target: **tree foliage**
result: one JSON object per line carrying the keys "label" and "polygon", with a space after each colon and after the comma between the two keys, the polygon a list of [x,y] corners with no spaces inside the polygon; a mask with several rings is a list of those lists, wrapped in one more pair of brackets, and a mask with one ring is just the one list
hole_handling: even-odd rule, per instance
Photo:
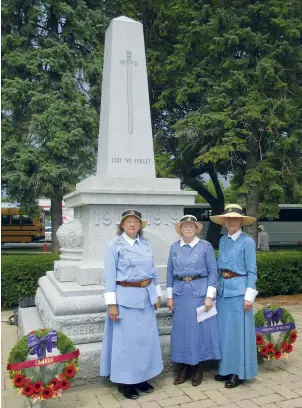
{"label": "tree foliage", "polygon": [[52,222],[54,232],[61,223],[61,204],[63,195],[72,190],[79,179],[90,173],[95,165],[95,155],[100,94],[102,47],[107,20],[102,7],[90,0],[65,1],[49,0],[44,1],[36,0],[5,0],[2,7],[2,157],[2,182],[6,184],[9,193],[24,204],[29,204],[39,197],[44,196],[52,200]]}
{"label": "tree foliage", "polygon": [[247,211],[252,215],[261,212],[275,214],[279,202],[301,201],[301,159],[302,155],[301,128],[301,85],[302,51],[301,45],[302,25],[302,4],[295,0],[269,0],[265,2],[240,0],[210,1],[170,0],[160,9],[155,22],[162,39],[161,43],[154,44],[149,54],[149,69],[156,96],[154,107],[158,112],[159,123],[165,122],[165,126],[156,133],[162,143],[163,151],[173,153],[184,182],[196,190],[209,202],[213,201],[211,192],[205,190],[201,175],[206,172],[210,175],[220,202],[224,201],[218,186],[217,175],[231,173],[235,178],[239,187],[238,192],[246,196]]}

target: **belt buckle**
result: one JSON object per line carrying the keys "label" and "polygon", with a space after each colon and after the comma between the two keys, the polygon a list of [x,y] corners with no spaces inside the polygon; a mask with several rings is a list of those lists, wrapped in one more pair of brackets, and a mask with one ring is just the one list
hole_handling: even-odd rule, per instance
{"label": "belt buckle", "polygon": [[226,279],[230,278],[230,273],[228,272],[224,272],[223,271],[222,276]]}
{"label": "belt buckle", "polygon": [[141,287],[145,287],[148,286],[149,281],[147,280],[145,280],[141,282]]}
{"label": "belt buckle", "polygon": [[182,279],[186,282],[188,282],[192,281],[192,277],[185,277]]}

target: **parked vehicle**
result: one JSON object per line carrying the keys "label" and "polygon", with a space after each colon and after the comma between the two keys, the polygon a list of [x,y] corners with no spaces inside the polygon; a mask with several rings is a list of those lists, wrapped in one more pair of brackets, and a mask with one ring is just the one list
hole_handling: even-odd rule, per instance
{"label": "parked vehicle", "polygon": [[2,203],[1,208],[1,244],[10,243],[23,243],[40,241],[45,239],[45,215],[43,210],[40,210],[39,214],[35,216],[29,216],[21,211],[19,204],[13,203]]}
{"label": "parked vehicle", "polygon": [[[302,204],[279,204],[279,219],[271,218],[260,218],[259,222],[263,225],[270,238],[270,247],[274,246],[278,247],[283,246],[302,246]],[[184,214],[192,214],[203,224],[203,228],[200,237],[205,240],[210,220],[210,215],[212,215],[212,210],[209,204],[203,204],[197,203],[192,206],[184,208]],[[226,231],[223,227],[221,231],[224,234]]]}

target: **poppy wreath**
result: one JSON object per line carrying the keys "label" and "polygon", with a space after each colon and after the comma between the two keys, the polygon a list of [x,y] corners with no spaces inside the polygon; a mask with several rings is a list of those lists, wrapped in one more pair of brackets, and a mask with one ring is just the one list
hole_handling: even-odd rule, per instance
{"label": "poppy wreath", "polygon": [[[40,329],[31,332],[18,341],[11,351],[9,355],[7,368],[10,372],[10,377],[14,386],[20,394],[26,396],[34,401],[39,400],[48,400],[52,398],[61,397],[62,391],[67,390],[70,386],[70,382],[75,376],[78,369],[78,361],[79,351],[68,337],[62,333],[58,331],[47,329]],[[58,355],[45,356],[44,350],[51,352],[54,347],[59,351]],[[37,359],[28,359],[28,354],[32,355],[36,355]]]}
{"label": "poppy wreath", "polygon": [[[289,354],[293,351],[298,334],[296,328],[294,318],[286,309],[275,306],[267,306],[257,311],[255,315],[256,337],[256,342],[259,359],[273,360],[277,360],[282,358],[287,359]],[[276,336],[272,334],[276,332]]]}

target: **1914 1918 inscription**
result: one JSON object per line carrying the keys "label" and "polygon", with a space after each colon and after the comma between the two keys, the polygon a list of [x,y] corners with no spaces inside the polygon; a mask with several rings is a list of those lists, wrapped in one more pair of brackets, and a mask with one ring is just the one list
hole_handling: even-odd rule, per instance
{"label": "1914 1918 inscription", "polygon": [[[147,219],[147,225],[166,225],[175,224],[179,219],[181,215],[178,211],[150,211],[145,214],[145,218]],[[113,214],[109,211],[96,211],[96,217],[95,225],[99,225],[101,224],[108,226],[112,223],[117,223],[120,219],[121,214],[113,213]]]}
{"label": "1914 1918 inscription", "polygon": [[151,164],[153,163],[153,159],[147,158],[126,158],[116,157],[112,157],[112,163],[119,164],[124,164],[122,163],[129,164]]}

